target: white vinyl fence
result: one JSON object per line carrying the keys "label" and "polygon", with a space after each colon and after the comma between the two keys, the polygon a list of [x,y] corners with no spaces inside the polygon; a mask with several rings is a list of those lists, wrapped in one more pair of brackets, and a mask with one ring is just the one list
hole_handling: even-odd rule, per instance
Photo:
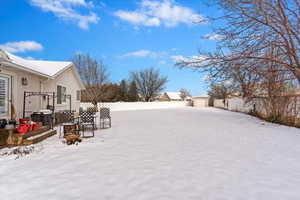
{"label": "white vinyl fence", "polygon": [[[263,114],[267,114],[266,108],[264,102],[263,104],[263,99],[254,99],[250,102],[246,102],[244,98],[239,97],[235,97],[235,98],[226,99],[225,102],[221,99],[215,99],[214,102],[214,107],[222,108],[227,109],[233,111],[248,113],[252,110],[254,110],[259,113],[265,115]],[[296,97],[296,104],[291,104],[291,105],[289,109],[290,115],[295,115],[300,118],[300,112],[298,112],[300,107],[300,98]]]}
{"label": "white vinyl fence", "polygon": [[[214,102],[214,107],[223,108],[233,111],[242,112],[250,112],[253,108],[254,110],[254,103],[246,103],[244,99],[239,97],[235,97],[235,98],[226,99],[225,101],[222,99],[215,99]],[[258,108],[259,110],[259,105],[255,105],[257,110]],[[255,104],[257,104],[256,102]]]}
{"label": "white vinyl fence", "polygon": [[[125,102],[105,103],[100,103],[99,102],[98,107],[107,107],[111,109],[111,111],[115,111],[134,110],[140,110],[159,109],[174,108],[178,108],[185,107],[189,105],[189,102],[181,101],[172,101],[170,102]],[[90,103],[81,103],[81,108],[86,109],[89,107],[93,107],[94,106]]]}

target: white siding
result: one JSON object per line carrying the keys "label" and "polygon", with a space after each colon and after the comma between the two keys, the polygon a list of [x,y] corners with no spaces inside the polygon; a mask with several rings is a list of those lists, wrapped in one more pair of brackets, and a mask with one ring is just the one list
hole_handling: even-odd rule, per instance
{"label": "white siding", "polygon": [[[22,116],[23,108],[24,91],[28,91],[39,92],[40,90],[41,85],[41,81],[40,77],[36,76],[26,72],[7,70],[4,66],[1,73],[3,73],[11,76],[12,80],[11,90],[12,94],[12,104],[14,105],[16,112],[17,117],[21,117]],[[28,98],[27,99],[26,106],[28,111],[34,111],[40,109],[41,103],[41,98],[39,97],[30,97]],[[23,86],[21,80],[23,77],[27,78],[28,82],[28,86]]]}
{"label": "white siding", "polygon": [[[72,109],[79,111],[80,102],[76,100],[76,92],[81,89],[80,83],[75,74],[72,68],[68,69],[53,80],[48,79],[22,71],[14,70],[9,67],[1,66],[1,73],[11,76],[12,80],[11,93],[12,91],[12,103],[15,107],[17,118],[22,117],[23,111],[23,107],[24,91],[33,92],[56,92],[57,84],[67,87],[67,94],[72,94]],[[34,111],[37,111],[41,109],[46,109],[47,104],[47,100],[42,97],[38,96],[34,96],[26,98],[26,110],[28,111],[27,115]],[[55,105],[57,110],[64,110],[69,109],[69,103],[68,101],[63,105]],[[26,86],[22,85],[22,77],[27,78],[28,82]],[[50,105],[52,105],[52,99],[50,99]],[[56,98],[55,101],[56,104]]]}
{"label": "white siding", "polygon": [[[80,101],[78,101],[76,97],[77,95],[77,91],[81,89],[80,83],[76,77],[75,73],[73,68],[70,68],[58,76],[56,79],[52,80],[47,80],[47,81],[43,83],[43,89],[44,91],[57,92],[57,85],[65,86],[67,90],[66,93],[71,95],[72,99],[71,98],[72,104],[72,110],[80,111],[79,110],[80,105]],[[55,99],[55,104],[56,110],[65,110],[69,109],[69,100],[67,99],[66,103],[62,104],[57,104],[57,102]]]}

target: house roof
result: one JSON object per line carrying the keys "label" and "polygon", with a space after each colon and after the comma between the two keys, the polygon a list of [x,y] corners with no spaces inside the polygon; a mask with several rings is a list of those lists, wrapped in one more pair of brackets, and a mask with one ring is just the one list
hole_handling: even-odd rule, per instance
{"label": "house roof", "polygon": [[206,96],[199,96],[191,98],[194,100],[199,99],[208,99],[210,97]]}
{"label": "house roof", "polygon": [[209,98],[209,95],[205,94],[202,95],[193,97],[193,99],[202,98]]}
{"label": "house roof", "polygon": [[54,79],[59,75],[68,69],[71,68],[73,69],[75,75],[81,86],[81,88],[85,88],[80,77],[77,71],[77,70],[72,62],[56,61],[35,60],[25,59],[18,56],[12,54],[4,50],[0,49],[0,61],[3,61],[9,64],[13,67],[22,70],[48,78],[53,79]]}
{"label": "house roof", "polygon": [[4,60],[10,63],[15,65],[15,67],[20,69],[26,71],[50,78],[54,78],[61,73],[67,69],[73,66],[72,62],[51,61],[37,60],[31,60],[22,58],[18,56],[12,54],[6,51],[0,49],[0,53],[2,51],[7,56],[7,60]]}
{"label": "house roof", "polygon": [[170,99],[177,100],[181,100],[180,93],[181,92],[166,92],[166,94]]}

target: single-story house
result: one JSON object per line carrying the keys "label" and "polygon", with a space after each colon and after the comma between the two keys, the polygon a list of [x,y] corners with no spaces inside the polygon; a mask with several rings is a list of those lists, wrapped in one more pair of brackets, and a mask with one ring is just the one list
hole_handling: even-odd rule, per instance
{"label": "single-story house", "polygon": [[[8,119],[21,117],[23,113],[24,103],[26,107],[26,116],[29,116],[32,112],[47,108],[49,105],[49,100],[51,105],[54,103],[55,110],[64,110],[72,108],[72,110],[79,110],[80,104],[80,91],[85,88],[76,69],[76,68],[72,62],[45,61],[39,60],[31,60],[22,58],[14,55],[4,50],[0,49],[0,118],[4,118]],[[24,96],[24,92],[34,92],[25,99]],[[50,94],[50,97],[45,95],[42,94]]]}
{"label": "single-story house", "polygon": [[166,92],[161,95],[160,96],[158,100],[161,101],[183,101],[183,100],[180,95],[180,92]]}

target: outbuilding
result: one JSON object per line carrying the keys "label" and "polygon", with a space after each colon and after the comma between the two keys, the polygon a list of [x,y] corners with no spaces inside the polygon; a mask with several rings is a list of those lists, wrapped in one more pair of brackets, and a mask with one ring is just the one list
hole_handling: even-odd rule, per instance
{"label": "outbuilding", "polygon": [[198,97],[194,97],[192,98],[193,106],[194,107],[208,107],[209,105],[209,97],[207,96],[196,96]]}
{"label": "outbuilding", "polygon": [[163,93],[159,98],[159,101],[183,101],[183,100],[180,95],[180,92],[167,92]]}

